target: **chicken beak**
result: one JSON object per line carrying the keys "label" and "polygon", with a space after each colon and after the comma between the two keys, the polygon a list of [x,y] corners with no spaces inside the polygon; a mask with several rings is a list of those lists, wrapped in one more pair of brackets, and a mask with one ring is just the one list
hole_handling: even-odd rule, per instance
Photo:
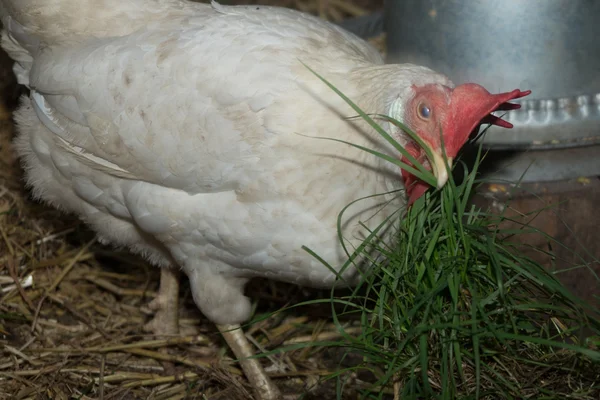
{"label": "chicken beak", "polygon": [[447,158],[447,166],[441,154],[432,150],[431,152],[433,160],[429,160],[431,165],[432,171],[437,181],[437,188],[440,189],[447,183],[449,176],[449,171],[451,171],[453,159],[450,157]]}

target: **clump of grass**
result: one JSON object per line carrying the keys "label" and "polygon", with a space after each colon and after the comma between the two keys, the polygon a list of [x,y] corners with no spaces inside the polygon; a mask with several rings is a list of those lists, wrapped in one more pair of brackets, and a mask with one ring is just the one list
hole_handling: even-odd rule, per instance
{"label": "clump of grass", "polygon": [[[561,377],[600,360],[600,355],[583,337],[584,332],[600,335],[598,321],[589,314],[594,311],[571,293],[547,270],[530,258],[515,253],[512,246],[504,241],[503,236],[516,233],[499,228],[503,218],[468,205],[467,200],[476,183],[476,164],[459,185],[452,179],[445,188],[419,199],[400,221],[393,247],[373,240],[365,247],[372,266],[352,295],[342,298],[332,297],[331,302],[345,306],[341,315],[334,312],[334,318],[342,332],[341,317],[361,318],[363,331],[359,336],[345,335],[344,347],[363,356],[365,363],[354,368],[370,369],[378,378],[373,388],[364,392],[374,398],[381,397],[383,388],[395,385],[398,398],[438,398],[442,399],[491,397],[497,399],[521,398],[528,393],[561,399],[566,393],[540,387],[540,382],[530,380],[543,369],[562,371]],[[568,359],[571,365],[556,363]],[[533,375],[524,376],[524,370]]]}
{"label": "clump of grass", "polygon": [[[464,167],[460,182],[451,178],[443,189],[427,193],[400,217],[393,242],[378,240],[379,230],[375,230],[350,257],[347,264],[366,259],[369,266],[360,285],[347,297],[331,297],[333,319],[343,337],[342,341],[311,344],[344,347],[350,353],[362,355],[363,362],[349,370],[369,370],[376,381],[362,393],[365,398],[382,398],[391,391],[396,399],[515,398],[597,398],[600,389],[595,381],[600,375],[600,352],[596,351],[593,338],[600,335],[600,326],[597,311],[570,293],[544,266],[514,250],[505,238],[525,231],[506,230],[501,227],[506,218],[469,205],[470,196],[479,182],[477,172],[482,156],[481,147],[473,168]],[[316,74],[386,140],[394,141],[374,120],[323,78]],[[349,317],[361,320],[362,330],[358,336],[346,333],[341,320]],[[428,182],[433,178],[416,163],[411,172]],[[362,149],[396,164],[398,160],[369,149]],[[334,374],[342,387],[346,369]]]}

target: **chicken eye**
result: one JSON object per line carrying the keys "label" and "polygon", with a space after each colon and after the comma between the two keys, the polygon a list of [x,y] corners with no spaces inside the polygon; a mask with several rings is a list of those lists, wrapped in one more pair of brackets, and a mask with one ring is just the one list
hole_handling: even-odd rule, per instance
{"label": "chicken eye", "polygon": [[418,108],[419,115],[424,119],[429,119],[431,115],[431,110],[428,106],[424,104],[420,104]]}

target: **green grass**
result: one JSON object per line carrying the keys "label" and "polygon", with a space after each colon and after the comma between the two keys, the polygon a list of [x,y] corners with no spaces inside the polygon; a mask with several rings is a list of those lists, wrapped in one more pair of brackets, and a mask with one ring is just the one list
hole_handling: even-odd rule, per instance
{"label": "green grass", "polygon": [[378,379],[373,388],[365,391],[366,398],[382,398],[382,388],[390,387],[395,379],[402,399],[421,398],[437,398],[442,399],[491,397],[497,399],[521,398],[527,393],[535,393],[535,398],[565,398],[565,392],[555,388],[545,392],[538,390],[539,382],[529,379],[545,368],[564,378],[600,360],[600,353],[586,345],[579,335],[585,327],[594,335],[600,335],[598,321],[589,316],[589,307],[567,291],[547,269],[515,251],[503,238],[515,231],[505,232],[497,226],[504,218],[469,206],[467,200],[476,183],[476,166],[458,186],[452,179],[445,188],[419,199],[400,221],[394,247],[388,247],[373,239],[364,249],[371,260],[370,270],[353,294],[344,298],[331,297],[332,304],[343,305],[344,311],[338,314],[332,306],[334,320],[342,332],[345,326],[339,320],[351,318],[362,320],[362,333],[359,337],[346,335],[344,341],[335,344],[363,357],[365,363],[354,368],[371,370]]}
{"label": "green grass", "polygon": [[[573,295],[543,266],[519,252],[505,239],[534,229],[505,230],[500,226],[509,219],[469,205],[469,200],[479,182],[477,172],[482,157],[481,148],[475,163],[470,169],[459,161],[463,172],[458,181],[451,178],[443,189],[429,192],[421,198],[407,212],[397,215],[395,241],[391,247],[378,239],[379,230],[374,231],[350,257],[346,266],[366,257],[369,267],[360,285],[348,296],[336,297],[332,291],[331,301],[334,320],[343,337],[340,341],[309,344],[313,346],[337,346],[362,357],[363,362],[348,369],[341,369],[328,379],[338,379],[340,399],[347,371],[369,371],[375,381],[361,392],[363,398],[378,399],[395,392],[395,397],[403,399],[474,399],[479,398],[502,399],[536,398],[553,399],[574,398],[578,399],[597,398],[600,352],[595,350],[594,338],[600,336],[600,323],[592,316],[597,312]],[[401,153],[406,153],[382,127],[325,79],[317,75],[350,105],[368,124]],[[346,334],[342,320],[361,320],[362,332],[359,336]],[[416,163],[411,172],[430,183],[432,175]],[[398,165],[398,159],[370,149],[362,149]]]}

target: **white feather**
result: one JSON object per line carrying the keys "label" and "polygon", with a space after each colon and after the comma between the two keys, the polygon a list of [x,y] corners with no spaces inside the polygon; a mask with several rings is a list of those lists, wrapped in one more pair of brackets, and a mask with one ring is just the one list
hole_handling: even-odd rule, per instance
{"label": "white feather", "polygon": [[[209,5],[169,0],[0,0],[2,20],[13,20],[2,43],[21,64],[21,82],[31,85],[33,104],[26,100],[17,115],[19,131],[17,146],[28,167],[27,177],[37,194],[53,204],[80,214],[105,240],[132,248],[161,266],[176,261],[190,277],[195,300],[206,315],[217,323],[237,323],[248,317],[250,306],[242,291],[247,278],[261,276],[315,286],[334,285],[335,275],[301,247],[306,245],[336,268],[347,259],[337,235],[338,211],[356,199],[402,189],[398,168],[347,145],[309,137],[333,137],[397,155],[392,148],[365,124],[345,118],[356,113],[302,65],[302,61],[331,81],[369,113],[388,113],[393,102],[415,83],[451,84],[446,78],[422,67],[385,65],[377,51],[364,41],[334,25],[295,11],[270,7],[229,7],[213,2]],[[356,246],[367,233],[361,223],[373,229],[405,204],[402,191],[357,202],[345,213],[343,227],[348,246]],[[351,284],[357,277],[355,267],[345,273]]]}

